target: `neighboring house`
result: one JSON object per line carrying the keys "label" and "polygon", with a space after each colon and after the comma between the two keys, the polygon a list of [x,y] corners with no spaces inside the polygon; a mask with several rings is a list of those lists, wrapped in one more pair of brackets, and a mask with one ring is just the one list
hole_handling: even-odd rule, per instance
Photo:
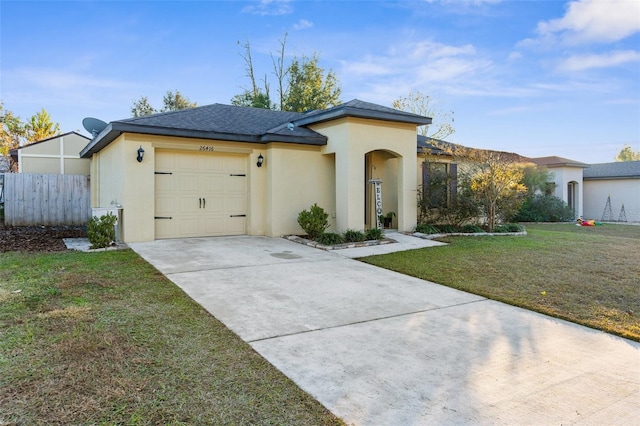
{"label": "neighboring house", "polygon": [[531,158],[530,161],[539,166],[545,167],[552,173],[554,181],[555,187],[554,195],[567,203],[574,213],[574,218],[576,218],[584,216],[583,202],[584,198],[583,171],[590,165],[561,157],[553,156],[545,157]]}
{"label": "neighboring house", "polygon": [[43,140],[11,150],[10,154],[13,159],[18,165],[18,172],[23,173],[46,174],[68,174],[89,175],[90,169],[90,160],[80,158],[79,153],[86,146],[90,139],[76,132],[69,132],[64,134],[53,137]]}
{"label": "neighboring house", "polygon": [[167,238],[246,234],[274,236],[302,233],[297,222],[298,213],[316,203],[329,213],[331,229],[338,232],[376,227],[376,210],[372,179],[382,180],[383,210],[396,212],[394,227],[402,231],[412,231],[416,224],[416,178],[419,174],[416,161],[416,127],[432,123],[430,118],[356,100],[329,109],[300,113],[231,106],[218,104],[110,122],[81,152],[81,158],[91,159],[92,206],[97,207],[122,206],[120,236],[125,242],[144,241]]}
{"label": "neighboring house", "polygon": [[[592,219],[634,222],[640,222],[640,160],[630,162],[620,162],[593,164],[584,170],[584,217]],[[609,200],[609,206],[606,205]]]}

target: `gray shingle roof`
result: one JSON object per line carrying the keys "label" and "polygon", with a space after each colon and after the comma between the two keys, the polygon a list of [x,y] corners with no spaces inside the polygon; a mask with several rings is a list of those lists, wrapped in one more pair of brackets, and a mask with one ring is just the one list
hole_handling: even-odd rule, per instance
{"label": "gray shingle roof", "polygon": [[455,144],[437,139],[432,138],[421,135],[418,135],[417,140],[417,152],[422,153],[426,152],[432,155],[445,155],[448,153],[441,148],[449,148],[453,149],[455,146]]}
{"label": "gray shingle roof", "polygon": [[213,104],[185,110],[173,111],[135,118],[121,120],[117,122],[133,124],[140,126],[190,130],[218,133],[238,134],[255,136],[264,134],[270,129],[287,122],[292,121],[305,115],[301,113],[277,111],[255,108],[234,106],[219,104]]}
{"label": "gray shingle roof", "polygon": [[583,176],[585,180],[605,179],[612,178],[640,178],[640,161],[631,161],[629,162],[617,162],[593,164],[588,168],[584,170]]}
{"label": "gray shingle roof", "polygon": [[375,104],[355,99],[350,101],[328,109],[311,111],[307,112],[303,118],[296,120],[296,124],[304,125],[337,119],[344,117],[356,117],[388,121],[409,123],[417,125],[432,124],[431,118]]}
{"label": "gray shingle roof", "polygon": [[326,145],[327,138],[307,127],[308,125],[349,116],[354,117],[409,123],[418,125],[432,123],[430,118],[358,100],[354,100],[329,109],[300,113],[216,104],[203,106],[185,110],[167,112],[143,117],[125,119],[111,122],[81,151],[81,157],[86,158],[99,151],[124,132],[191,138],[197,138],[256,143],[280,142],[313,145]]}

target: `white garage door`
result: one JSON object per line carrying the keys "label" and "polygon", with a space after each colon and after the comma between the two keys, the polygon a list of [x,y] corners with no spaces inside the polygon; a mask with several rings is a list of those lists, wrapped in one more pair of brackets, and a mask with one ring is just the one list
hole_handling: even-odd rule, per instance
{"label": "white garage door", "polygon": [[247,185],[246,168],[246,155],[219,153],[193,153],[189,152],[157,150],[155,157],[155,239],[207,236],[238,235],[246,233]]}

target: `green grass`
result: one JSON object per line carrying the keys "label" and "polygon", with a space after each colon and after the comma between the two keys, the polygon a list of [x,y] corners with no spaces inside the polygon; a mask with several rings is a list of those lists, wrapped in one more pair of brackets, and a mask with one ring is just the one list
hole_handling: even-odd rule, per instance
{"label": "green grass", "polygon": [[504,237],[453,237],[446,240],[450,245],[363,258],[359,260],[375,265],[472,293],[560,318],[635,340],[640,342],[640,226],[620,225],[609,225],[594,227],[578,227],[572,224],[537,224],[527,226],[528,236]]}
{"label": "green grass", "polygon": [[276,425],[291,424],[322,425],[343,423],[256,353],[245,343],[131,250],[94,253],[25,254],[12,252],[0,254],[0,424],[54,425],[59,424],[98,424],[149,425],[154,424]]}

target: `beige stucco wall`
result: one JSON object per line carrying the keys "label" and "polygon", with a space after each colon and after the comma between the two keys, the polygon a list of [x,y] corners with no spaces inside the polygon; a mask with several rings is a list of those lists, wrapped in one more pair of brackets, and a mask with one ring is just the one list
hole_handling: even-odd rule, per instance
{"label": "beige stucco wall", "polygon": [[267,147],[263,168],[267,176],[264,217],[266,235],[275,236],[304,233],[297,223],[298,214],[315,203],[326,211],[329,215],[330,231],[336,231],[335,222],[336,211],[335,204],[335,179],[334,156],[322,154],[320,147],[274,143]]}
{"label": "beige stucco wall", "polygon": [[[395,193],[397,198],[397,221],[398,229],[404,231],[412,231],[416,224],[417,207],[415,200],[417,188],[416,183],[416,143],[417,133],[415,125],[354,118],[345,118],[337,120],[313,125],[312,129],[328,137],[328,144],[321,150],[325,154],[335,154],[336,208],[336,230],[341,231],[348,229],[365,229],[365,154],[375,151],[385,151],[397,158],[396,164],[390,162],[389,167],[396,170],[397,181],[395,187],[383,184],[383,193],[389,195]],[[384,212],[388,210],[383,206]]]}
{"label": "beige stucco wall", "polygon": [[53,138],[49,140],[25,146],[18,150],[18,165],[20,173],[64,174],[76,174],[89,175],[90,171],[90,160],[80,158],[79,153],[88,143],[88,139],[73,133]]}
{"label": "beige stucco wall", "polygon": [[547,167],[553,176],[555,187],[555,191],[554,195],[567,203],[569,202],[568,189],[568,185],[571,181],[576,183],[576,216],[584,216],[583,211],[584,188],[583,181],[583,168],[579,167]]}
{"label": "beige stucco wall", "polygon": [[[109,207],[117,204],[123,206],[121,227],[122,239],[127,242],[155,240],[154,198],[155,194],[155,149],[180,150],[207,155],[207,152],[200,151],[201,147],[211,147],[213,153],[224,152],[246,154],[248,186],[247,234],[276,236],[301,232],[297,222],[297,213],[316,202],[329,212],[335,210],[333,200],[333,167],[332,156],[321,155],[319,147],[307,147],[294,145],[274,144],[268,145],[165,137],[134,134],[124,134],[93,156],[94,179],[92,186],[95,196],[92,201],[94,207]],[[139,146],[145,150],[144,160],[139,164],[136,159]],[[265,158],[263,166],[259,168],[255,165],[260,154]]]}
{"label": "beige stucco wall", "polygon": [[[374,169],[372,176],[383,180],[384,212],[393,211],[397,214],[394,223],[400,230],[413,230],[416,223],[416,126],[350,118],[317,125],[313,129],[329,137],[329,144],[323,147],[280,143],[256,144],[131,134],[122,135],[92,157],[92,171],[93,207],[122,206],[121,237],[126,242],[155,240],[154,210],[155,206],[155,149],[183,150],[208,155],[200,150],[203,146],[213,151],[245,154],[247,159],[248,201],[246,224],[246,234],[275,236],[303,233],[297,222],[298,213],[316,203],[329,213],[330,231],[342,232],[348,229],[365,229],[365,194],[366,188],[365,157],[369,152],[369,167]],[[135,160],[139,146],[145,150],[144,160],[140,163]],[[255,166],[260,153],[265,159],[262,167]]]}
{"label": "beige stucco wall", "polygon": [[615,221],[619,220],[623,204],[626,216],[628,222],[640,222],[640,179],[606,179],[601,180],[584,180],[584,219],[590,219],[601,220],[607,201],[607,197],[610,197],[612,214]]}

